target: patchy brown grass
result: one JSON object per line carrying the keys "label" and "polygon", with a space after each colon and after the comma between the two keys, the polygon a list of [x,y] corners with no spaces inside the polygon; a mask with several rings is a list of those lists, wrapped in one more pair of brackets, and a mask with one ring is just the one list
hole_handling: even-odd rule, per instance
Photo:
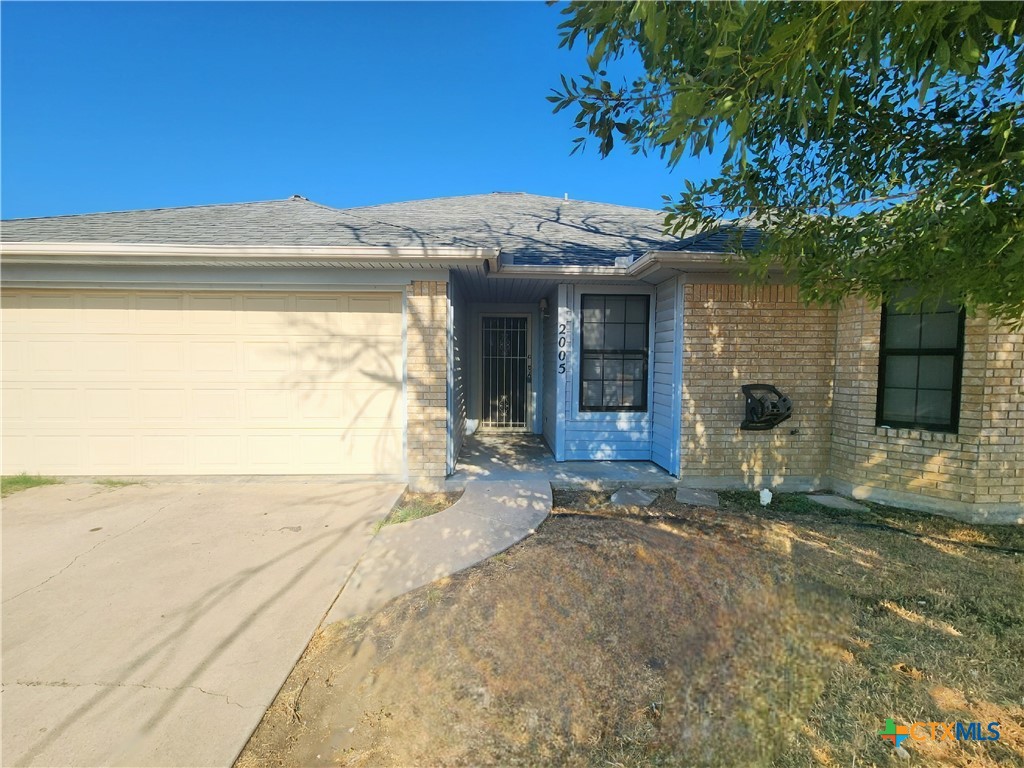
{"label": "patchy brown grass", "polygon": [[748,494],[727,494],[724,510],[685,507],[665,493],[650,509],[611,507],[604,493],[556,493],[554,515],[531,537],[507,552],[456,576],[399,598],[370,618],[328,627],[318,634],[238,762],[241,767],[272,765],[710,765],[845,766],[892,765],[892,749],[875,734],[889,716],[900,722],[1000,721],[1003,738],[996,743],[906,742],[912,765],[1024,767],[1024,529],[975,525],[876,506],[864,514],[838,513],[783,493],[765,510]]}

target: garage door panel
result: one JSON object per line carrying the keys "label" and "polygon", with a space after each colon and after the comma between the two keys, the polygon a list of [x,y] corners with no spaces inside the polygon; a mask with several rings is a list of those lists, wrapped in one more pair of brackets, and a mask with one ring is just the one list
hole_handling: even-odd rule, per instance
{"label": "garage door panel", "polygon": [[13,334],[12,328],[6,325],[1,329],[5,336],[0,347],[0,354],[2,354],[2,363],[5,379],[14,381],[21,380],[25,374],[26,366],[26,351],[24,343],[10,338]]}
{"label": "garage door panel", "polygon": [[188,410],[188,391],[184,388],[142,388],[137,391],[138,413],[145,415],[146,420],[156,425],[191,423],[190,414]]}
{"label": "garage door panel", "polygon": [[402,381],[401,352],[401,339],[389,339],[371,341],[365,340],[343,346],[338,363],[333,372],[336,380],[354,383],[393,383]]}
{"label": "garage door panel", "polygon": [[250,389],[245,392],[245,418],[255,423],[270,421],[276,421],[291,422],[295,417],[295,395],[290,390],[267,388],[265,389]]}
{"label": "garage door panel", "polygon": [[[78,434],[57,433],[27,434],[31,451],[36,455],[45,458],[46,471],[55,474],[75,474],[85,452],[84,437]],[[23,464],[22,468],[16,471],[39,471],[34,467],[28,464]]]}
{"label": "garage door panel", "polygon": [[29,408],[35,419],[45,423],[64,422],[74,423],[79,418],[81,410],[81,401],[79,389],[74,387],[47,387],[40,386],[32,388],[29,392],[28,401]]}
{"label": "garage door panel", "polygon": [[155,373],[163,374],[180,372],[186,373],[184,365],[185,360],[184,347],[184,342],[178,341],[169,341],[152,340],[134,345],[134,358],[137,364],[139,374],[143,376]]}
{"label": "garage door panel", "polygon": [[192,463],[189,459],[189,438],[182,434],[171,434],[151,433],[139,435],[142,464],[146,467],[151,467],[154,474],[186,474]]}
{"label": "garage door panel", "polygon": [[233,333],[237,323],[237,318],[236,314],[239,308],[239,302],[238,297],[227,295],[190,295],[188,302],[189,310],[186,314],[186,326],[190,331],[206,333],[213,329],[223,333]]}
{"label": "garage door panel", "polygon": [[185,296],[179,295],[140,294],[135,295],[134,329],[140,333],[166,333],[183,329],[185,314]]}
{"label": "garage door panel", "polygon": [[17,291],[4,295],[4,470],[74,474],[312,473],[393,474],[403,465],[404,398],[402,380],[401,296],[397,294],[202,294]]}
{"label": "garage door panel", "polygon": [[138,452],[135,436],[122,434],[108,435],[93,435],[89,440],[89,449],[94,467],[95,474],[110,474],[127,473],[124,467],[135,467],[138,462]]}
{"label": "garage door panel", "polygon": [[239,370],[238,343],[225,340],[223,341],[192,341],[189,345],[189,353],[191,362],[190,370],[193,375],[202,374],[220,374]]}
{"label": "garage door panel", "polygon": [[136,391],[130,388],[123,387],[115,388],[107,388],[87,387],[84,393],[83,402],[86,418],[89,424],[100,426],[114,422],[130,422],[136,418]]}
{"label": "garage door panel", "polygon": [[347,435],[343,444],[344,461],[355,473],[366,474],[373,473],[374,466],[394,466],[401,461],[402,440],[400,430],[354,430]]}
{"label": "garage door panel", "polygon": [[80,300],[82,323],[82,329],[89,331],[119,333],[129,326],[131,322],[131,296],[124,294],[104,294],[100,295],[83,295]]}
{"label": "garage door panel", "polygon": [[291,344],[285,341],[260,340],[262,341],[247,341],[243,343],[243,351],[244,369],[245,373],[263,374],[270,373],[279,378],[290,373],[294,365]]}
{"label": "garage door panel", "polygon": [[320,426],[336,425],[341,427],[345,426],[345,401],[348,394],[339,387],[309,387],[297,388],[290,391],[297,417],[302,420],[316,423]]}
{"label": "garage door panel", "polygon": [[37,341],[30,339],[25,350],[25,358],[23,362],[23,370],[46,372],[59,372],[64,373],[76,371],[80,369],[78,350],[74,342],[66,341],[41,340]]}
{"label": "garage door panel", "polygon": [[10,427],[19,427],[27,424],[28,420],[29,407],[28,398],[31,391],[26,388],[12,385],[3,389],[2,408],[2,422],[5,428]]}
{"label": "garage door panel", "polygon": [[243,437],[233,434],[196,435],[195,441],[196,463],[200,466],[208,467],[223,473],[233,473],[242,471],[244,465],[241,460],[242,454]]}
{"label": "garage door panel", "polygon": [[3,474],[16,474],[24,472],[36,472],[29,462],[29,458],[32,454],[32,448],[31,439],[19,428],[9,423],[5,420],[4,431],[0,442],[3,458]]}
{"label": "garage door panel", "polygon": [[391,388],[366,386],[361,388],[352,387],[345,390],[343,394],[343,424],[367,427],[371,426],[384,428],[400,426],[403,403],[401,388],[396,386]]}
{"label": "garage door panel", "polygon": [[225,388],[197,388],[192,391],[193,414],[197,424],[237,421],[240,413],[239,404],[241,396],[237,389],[224,387]]}
{"label": "garage door panel", "polygon": [[84,364],[85,370],[91,373],[99,373],[114,374],[123,379],[131,375],[133,359],[133,344],[126,341],[120,341],[115,338],[103,338],[98,340],[84,340],[79,344]]}

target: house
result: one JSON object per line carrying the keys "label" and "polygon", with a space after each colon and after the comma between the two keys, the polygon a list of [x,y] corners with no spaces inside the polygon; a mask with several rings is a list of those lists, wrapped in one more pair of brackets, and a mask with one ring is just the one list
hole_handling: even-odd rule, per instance
{"label": "house", "polygon": [[[731,236],[724,230],[679,240],[662,234],[662,212],[516,193],[494,193],[337,210],[303,199],[13,220],[2,224],[3,344],[3,471],[67,475],[306,474],[401,476],[416,488],[436,487],[454,470],[465,436],[477,430],[542,434],[556,460],[650,460],[687,485],[702,487],[832,488],[846,494],[990,520],[1024,520],[1024,336],[950,307],[909,314],[852,299],[840,308],[803,305],[794,287],[779,281],[755,288],[741,284],[728,261]],[[741,430],[747,407],[741,385],[769,383],[793,400],[793,416],[770,430]]]}

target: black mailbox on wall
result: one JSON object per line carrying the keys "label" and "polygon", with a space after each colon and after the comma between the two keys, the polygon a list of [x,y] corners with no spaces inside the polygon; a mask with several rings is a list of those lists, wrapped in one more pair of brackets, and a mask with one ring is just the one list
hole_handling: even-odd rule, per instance
{"label": "black mailbox on wall", "polygon": [[741,424],[741,430],[767,430],[792,417],[792,400],[770,384],[748,384],[740,386],[745,398],[745,413],[746,417]]}

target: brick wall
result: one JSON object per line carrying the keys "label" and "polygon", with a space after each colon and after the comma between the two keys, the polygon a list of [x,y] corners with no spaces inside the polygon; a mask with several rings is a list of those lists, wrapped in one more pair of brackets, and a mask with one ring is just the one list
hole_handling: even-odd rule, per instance
{"label": "brick wall", "polygon": [[880,323],[880,309],[870,307],[862,300],[851,300],[839,311],[837,331],[837,357],[830,474],[837,490],[860,497],[930,507],[946,512],[963,513],[979,519],[991,514],[993,518],[1024,502],[1024,334],[1009,334],[983,316],[966,319],[959,433],[875,427]]}
{"label": "brick wall", "polygon": [[1024,333],[1010,333],[1006,328],[997,328],[994,323],[988,323],[990,333],[986,350],[985,376],[982,386],[981,424],[977,473],[977,504],[1004,508],[1008,504],[1024,513]]}
{"label": "brick wall", "polygon": [[408,422],[407,449],[409,484],[413,490],[437,490],[443,487],[446,469],[447,411],[447,282],[414,281],[406,293],[407,351],[407,414]]}
{"label": "brick wall", "polygon": [[[684,324],[682,464],[681,479],[686,485],[814,487],[827,486],[836,330],[836,311],[828,308],[802,305],[793,286],[688,285],[684,289]],[[740,385],[754,382],[773,384],[794,401],[794,417],[772,430],[760,432],[739,430],[746,409]]]}

